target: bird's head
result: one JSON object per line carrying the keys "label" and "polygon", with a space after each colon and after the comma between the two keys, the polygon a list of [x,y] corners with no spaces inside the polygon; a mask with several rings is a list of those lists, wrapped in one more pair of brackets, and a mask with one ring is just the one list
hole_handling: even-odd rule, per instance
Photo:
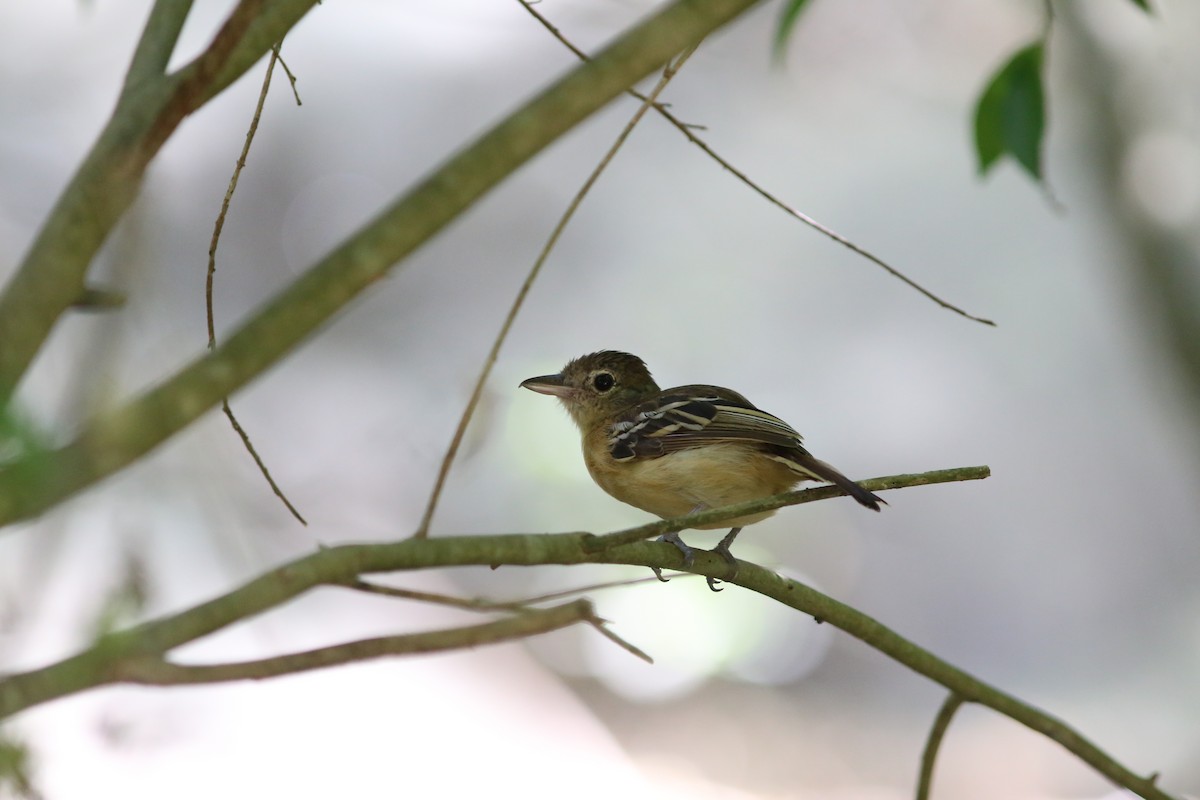
{"label": "bird's head", "polygon": [[544,394],[555,396],[561,401],[581,430],[585,432],[626,408],[659,391],[658,387],[643,361],[635,355],[617,351],[599,351],[572,360],[557,374],[534,377],[523,381],[519,386]]}

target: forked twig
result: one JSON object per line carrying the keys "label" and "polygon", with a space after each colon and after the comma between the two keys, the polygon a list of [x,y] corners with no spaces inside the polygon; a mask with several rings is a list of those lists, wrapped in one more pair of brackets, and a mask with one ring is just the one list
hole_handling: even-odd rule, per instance
{"label": "forked twig", "polygon": [[[216,254],[220,237],[241,172],[245,166],[250,148],[259,124],[276,62],[282,63],[278,44],[272,50],[255,110],[243,146],[227,188],[215,225],[209,248],[205,296],[209,351],[216,349],[216,341],[213,304],[213,290],[216,267]],[[263,460],[252,443],[248,434],[235,417],[226,397],[222,401],[222,410],[274,493],[298,521],[307,526],[306,521],[286,496],[273,478]],[[295,87],[295,78],[284,64],[298,106],[301,102]]]}

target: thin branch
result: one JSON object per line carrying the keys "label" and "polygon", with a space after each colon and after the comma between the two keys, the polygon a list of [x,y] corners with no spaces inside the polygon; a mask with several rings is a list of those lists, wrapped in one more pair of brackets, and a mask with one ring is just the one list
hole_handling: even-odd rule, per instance
{"label": "thin branch", "polygon": [[277,57],[273,51],[268,62],[254,112],[244,139],[244,143],[227,186],[218,214],[216,218],[208,252],[208,266],[206,275],[205,296],[206,318],[208,337],[208,350],[216,350],[217,342],[215,328],[213,295],[216,267],[216,256],[221,235],[242,170],[245,168],[249,152],[260,122]]}
{"label": "thin branch", "polygon": [[[641,541],[668,533],[707,525],[779,508],[838,497],[847,494],[835,485],[818,487],[783,493],[760,499],[650,523],[609,534],[597,536],[589,534],[583,546],[590,552],[599,552],[609,548]],[[874,492],[942,483],[985,479],[990,476],[990,467],[976,466],[876,478],[858,481],[863,488]]]}
{"label": "thin branch", "polygon": [[[242,149],[230,179],[215,223],[208,253],[208,266],[206,278],[205,299],[209,351],[215,350],[217,345],[215,330],[213,292],[216,267],[216,255],[221,234],[240,175],[245,166],[261,118],[276,62],[279,61],[279,50],[277,46],[272,50],[251,122],[247,131]],[[300,523],[307,526],[306,521],[277,484],[249,436],[235,416],[226,396],[222,401],[222,410],[273,492]]]}
{"label": "thin branch", "polygon": [[474,386],[440,466],[421,521],[414,535],[417,539],[426,537],[450,469],[499,353],[531,288],[561,235],[584,199],[656,99],[694,50],[694,46],[687,50],[673,63],[668,62],[660,79],[573,198],[555,226],[527,275],[494,341]]}
{"label": "thin branch", "polygon": [[928,800],[930,794],[935,761],[942,741],[953,716],[964,701],[962,697],[952,692],[948,696],[940,708],[928,736],[921,762],[921,767],[916,794],[916,800]]}
{"label": "thin branch", "polygon": [[275,59],[283,69],[287,77],[297,106],[302,106],[302,102],[297,87],[297,78],[291,70],[286,62],[283,58],[280,51],[280,45],[275,45],[272,50]]}
{"label": "thin branch", "polygon": [[356,578],[341,585],[367,594],[425,602],[466,610],[486,612],[499,611],[521,611],[529,608],[525,603],[496,601],[480,598],[464,598],[438,593],[421,591],[383,585]]}
{"label": "thin branch", "polygon": [[[522,604],[532,605],[571,596],[577,594],[587,593],[614,588],[621,588],[650,583],[660,583],[659,579],[653,575],[647,577],[605,582],[562,590],[533,597],[521,601]],[[698,576],[685,573],[679,577],[685,578]]]}
{"label": "thin branch", "polygon": [[515,640],[553,631],[581,622],[587,622],[608,635],[597,623],[591,603],[584,599],[546,609],[530,610],[495,621],[464,627],[413,634],[378,637],[251,661],[206,665],[179,665],[157,656],[133,656],[112,665],[110,682],[161,686],[215,683],[242,680],[259,680],[389,656],[421,654],[463,649]]}
{"label": "thin branch", "polygon": [[[256,311],[214,351],[200,357],[142,395],[96,417],[76,439],[58,450],[6,465],[0,472],[0,525],[32,517],[134,461],[198,418],[278,361],[358,295],[458,216],[461,212],[542,149],[672,56],[748,9],[757,0],[675,0],[640,22],[587,64],[577,67],[459,152]],[[104,234],[132,199],[137,181],[121,182],[116,190],[130,193],[115,200],[103,190],[108,185],[89,174],[87,192],[72,184],[72,214],[56,213],[29,257],[0,300],[0,405],[37,350],[54,320],[45,318],[46,308],[59,300],[64,308],[79,297],[81,274],[95,247],[65,248],[52,234],[78,243],[80,224],[99,236],[95,211],[85,200],[104,196]],[[264,15],[294,7],[301,0],[275,0]],[[150,159],[144,143],[136,148],[139,158]]]}
{"label": "thin branch", "polygon": [[591,622],[594,629],[620,647],[635,656],[649,664],[654,664],[654,659],[644,651],[620,637],[607,627],[607,621],[594,618]]}
{"label": "thin branch", "polygon": [[253,444],[248,434],[234,415],[227,399],[222,401],[222,410],[266,481],[273,492],[295,519],[307,527],[307,521],[284,493],[272,476],[264,461]]}
{"label": "thin branch", "polygon": [[[946,688],[964,702],[972,702],[991,708],[1057,743],[1113,782],[1150,800],[1171,800],[1171,796],[1156,786],[1154,777],[1144,777],[1133,772],[1063,721],[1040,710],[946,662],[866,615],[803,584],[743,561],[733,583],[769,597],[840,629],[901,664]],[[706,572],[721,579],[728,567],[718,556],[706,561]]]}
{"label": "thin branch", "polygon": [[[687,139],[740,181],[779,209],[860,256],[872,262],[940,306],[973,321],[995,327],[995,321],[973,315],[941,298],[880,258],[817,220],[782,201],[718,154],[693,132],[698,126],[684,123],[670,112],[665,105],[656,102],[653,107],[665,119],[684,135]],[[518,0],[523,7],[557,39],[581,60],[588,61],[590,57],[566,38],[559,29],[533,7],[534,3],[529,0]],[[628,89],[627,93],[644,102],[648,99],[634,89]]]}
{"label": "thin branch", "polygon": [[[502,611],[521,611],[542,603],[611,588],[621,588],[648,583],[657,583],[658,579],[652,575],[648,577],[611,581],[576,587],[514,601],[500,601],[483,598],[466,598],[384,585],[357,578],[346,582],[342,586],[368,594],[425,602],[466,610],[483,612]],[[682,577],[697,577],[686,574]]]}

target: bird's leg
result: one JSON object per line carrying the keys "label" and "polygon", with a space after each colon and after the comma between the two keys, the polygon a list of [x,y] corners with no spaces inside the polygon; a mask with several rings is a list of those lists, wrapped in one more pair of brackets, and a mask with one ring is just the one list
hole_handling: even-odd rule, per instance
{"label": "bird's leg", "polygon": [[[736,527],[731,529],[728,533],[711,552],[721,557],[730,565],[731,571],[729,577],[731,578],[736,576],[738,571],[738,566],[737,561],[730,551],[730,546],[742,529],[741,527]],[[716,580],[710,576],[707,580],[709,587],[712,591],[722,591],[715,586]]]}
{"label": "bird's leg", "polygon": [[659,537],[658,541],[669,543],[676,547],[682,555],[685,567],[691,567],[694,561],[694,557],[695,549],[684,543],[677,532],[671,532]]}
{"label": "bird's leg", "polygon": [[[691,567],[693,563],[695,550],[684,542],[679,536],[678,532],[670,532],[659,537],[656,541],[669,543],[676,547],[682,555],[685,567]],[[663,582],[668,582],[668,579],[663,577],[660,569],[656,567],[650,567],[658,579]]]}

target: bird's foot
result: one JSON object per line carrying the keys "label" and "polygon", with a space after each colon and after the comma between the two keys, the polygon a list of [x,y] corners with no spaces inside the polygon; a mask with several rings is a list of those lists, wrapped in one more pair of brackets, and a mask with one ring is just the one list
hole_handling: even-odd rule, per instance
{"label": "bird's foot", "polygon": [[[730,546],[742,528],[733,528],[710,552],[721,557],[731,567],[727,579],[735,578],[739,570],[737,560],[730,551]],[[712,577],[707,577],[706,580],[710,589],[715,592],[722,591],[717,585],[721,581]]]}
{"label": "bird's foot", "polygon": [[677,532],[670,532],[660,537],[657,541],[669,543],[676,547],[681,553],[685,567],[692,567],[694,560],[695,550],[682,541]]}
{"label": "bird's foot", "polygon": [[[671,532],[659,537],[657,541],[661,542],[670,543],[678,549],[682,555],[684,566],[690,568],[694,562],[695,550],[682,541],[677,532]],[[664,578],[660,569],[656,567],[651,567],[657,578],[663,582],[668,582],[668,579]]]}

